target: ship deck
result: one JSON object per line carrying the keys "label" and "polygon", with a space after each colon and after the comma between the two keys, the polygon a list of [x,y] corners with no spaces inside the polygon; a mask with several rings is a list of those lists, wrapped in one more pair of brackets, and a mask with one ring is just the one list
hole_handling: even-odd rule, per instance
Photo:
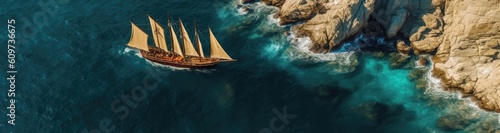
{"label": "ship deck", "polygon": [[178,67],[193,68],[201,68],[212,67],[218,64],[220,60],[215,58],[205,58],[195,57],[191,56],[183,58],[179,56],[173,56],[172,53],[163,51],[156,48],[150,48],[150,52],[141,50],[141,53],[143,57],[154,62],[166,65]]}

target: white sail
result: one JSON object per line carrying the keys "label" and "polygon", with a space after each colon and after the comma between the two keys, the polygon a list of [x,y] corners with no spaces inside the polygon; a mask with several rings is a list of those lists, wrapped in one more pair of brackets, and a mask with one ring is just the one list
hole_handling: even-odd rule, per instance
{"label": "white sail", "polygon": [[211,58],[217,58],[222,59],[233,60],[224,50],[219,43],[213,34],[210,28],[209,29],[210,37],[210,41],[211,45],[210,43],[211,53]]}
{"label": "white sail", "polygon": [[153,35],[154,41],[156,45],[156,47],[160,48],[168,52],[169,51],[166,44],[166,41],[163,27],[151,17],[148,14],[148,16],[150,23]]}
{"label": "white sail", "polygon": [[206,58],[204,56],[204,52],[203,51],[201,42],[198,35],[197,31],[195,31],[196,41],[198,49],[198,52],[201,58]]}
{"label": "white sail", "polygon": [[148,35],[138,27],[138,26],[131,22],[132,28],[130,40],[128,44],[126,45],[128,46],[142,50],[147,51],[149,51],[148,44]]}
{"label": "white sail", "polygon": [[179,20],[180,24],[181,32],[181,36],[184,48],[184,55],[189,56],[187,55],[192,56],[199,57],[199,56],[195,49],[194,48],[192,43],[186,30],[185,29],[185,28],[181,20]]}
{"label": "white sail", "polygon": [[174,30],[172,25],[170,21],[169,22],[170,34],[171,36],[172,46],[174,50],[173,51],[182,57],[184,57],[183,54],[183,53],[180,47],[179,43],[177,39],[177,37]]}

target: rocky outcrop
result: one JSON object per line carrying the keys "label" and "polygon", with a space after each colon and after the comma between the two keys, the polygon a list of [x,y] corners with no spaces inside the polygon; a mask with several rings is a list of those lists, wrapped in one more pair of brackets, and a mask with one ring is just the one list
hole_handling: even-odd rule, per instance
{"label": "rocky outcrop", "polygon": [[282,4],[283,6],[283,3],[287,0],[260,0],[267,5],[273,5],[271,6],[281,7]]}
{"label": "rocky outcrop", "polygon": [[299,22],[304,22],[293,27],[293,32],[300,36],[307,36],[311,38],[312,43],[309,49],[314,52],[323,53],[335,48],[343,41],[349,37],[357,33],[368,25],[367,22],[371,15],[386,31],[385,33],[387,37],[391,38],[400,33],[409,39],[413,48],[415,53],[433,53],[441,42],[440,36],[442,33],[444,24],[441,18],[443,16],[442,9],[444,6],[444,0],[358,0],[344,1],[322,0],[262,0],[265,4],[281,7],[277,15],[280,19],[281,25]]}
{"label": "rocky outcrop", "polygon": [[462,130],[466,128],[466,127],[472,123],[473,123],[473,121],[468,119],[464,119],[460,116],[453,114],[448,114],[450,115],[443,116],[438,119],[438,127],[444,130],[451,131]]}
{"label": "rocky outcrop", "polygon": [[416,116],[415,114],[417,113],[404,109],[406,108],[402,105],[390,105],[382,103],[376,102],[371,102],[367,103],[364,103],[357,106],[352,107],[351,109],[353,112],[358,114],[364,117],[378,125],[386,124],[391,123],[397,123],[414,120]]}
{"label": "rocky outcrop", "polygon": [[[366,25],[370,14],[373,10],[374,4],[374,0],[352,0],[348,1],[332,1],[324,3],[316,3],[322,5],[317,7],[321,7],[324,12],[321,11],[309,20],[301,24],[294,26],[292,30],[299,36],[309,36],[313,44],[310,46],[310,50],[314,52],[318,52],[322,53],[327,52],[332,49],[339,45],[342,41],[351,36],[355,34]],[[280,10],[293,10],[293,8],[286,8],[288,0]],[[282,16],[286,16],[288,14],[279,14]]]}
{"label": "rocky outcrop", "polygon": [[402,54],[407,55],[409,55],[412,49],[412,47],[408,46],[404,41],[400,40],[399,39],[396,43],[396,48],[398,51],[399,52]]}
{"label": "rocky outcrop", "polygon": [[442,11],[445,1],[443,0],[378,0],[376,6],[375,12],[371,16],[386,28],[386,37],[390,38],[394,37],[398,34],[402,34],[404,37],[408,38],[415,54],[428,53],[433,53],[441,42],[441,36],[444,24],[441,18],[443,15]]}
{"label": "rocky outcrop", "polygon": [[[478,105],[485,109],[500,112],[500,15],[500,1],[496,0],[369,0],[346,0],[342,1],[334,0],[261,0],[266,4],[280,7],[277,17],[281,20],[280,24],[300,23],[291,28],[297,37],[309,37],[311,40],[310,51],[324,53],[340,46],[342,41],[358,33],[364,28],[368,26],[367,31],[374,35],[381,33],[389,38],[398,37],[403,37],[408,39],[406,44],[401,41],[395,43],[397,49],[402,55],[417,54],[434,54],[433,61],[433,75],[439,77],[446,88],[458,90],[478,101]],[[372,29],[379,29],[380,25],[386,32],[377,32]],[[376,22],[368,21],[371,16]]]}
{"label": "rocky outcrop", "polygon": [[[461,102],[454,103],[450,105],[442,112],[446,112],[446,113],[440,116],[437,122],[437,127],[443,130],[449,131],[453,131],[469,129],[474,128],[472,124],[479,123],[484,123],[486,122],[481,122],[482,119],[483,121],[485,116],[483,116],[477,113],[474,112],[478,112],[473,108],[470,108],[465,101],[461,101]],[[489,130],[487,128],[486,130],[481,130],[476,132],[484,132]],[[487,122],[485,123],[489,123],[491,122]]]}
{"label": "rocky outcrop", "polygon": [[286,24],[292,23],[304,20],[311,19],[314,15],[318,13],[322,7],[320,3],[316,2],[316,0],[302,0],[294,1],[288,0],[283,3],[282,10],[279,11],[280,22],[279,22],[281,25]]}
{"label": "rocky outcrop", "polygon": [[477,100],[479,106],[485,109],[500,112],[500,33],[500,7],[500,1],[496,0],[474,0],[452,1],[446,1],[446,10],[444,18],[446,25],[444,28],[443,40],[438,49],[436,54],[433,59],[434,63],[434,75],[440,77],[444,85],[448,88],[459,90]]}

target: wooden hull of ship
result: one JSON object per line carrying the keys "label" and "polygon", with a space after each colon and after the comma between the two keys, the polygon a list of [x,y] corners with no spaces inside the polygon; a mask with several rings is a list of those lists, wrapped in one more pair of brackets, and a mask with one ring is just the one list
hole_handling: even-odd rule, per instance
{"label": "wooden hull of ship", "polygon": [[219,59],[209,58],[203,58],[195,57],[191,57],[188,59],[186,59],[190,61],[180,60],[175,60],[172,58],[168,57],[168,53],[164,53],[158,54],[159,53],[154,54],[147,51],[140,50],[143,57],[149,60],[160,64],[177,67],[186,68],[192,68],[196,69],[207,68],[211,68],[215,66],[219,63]]}

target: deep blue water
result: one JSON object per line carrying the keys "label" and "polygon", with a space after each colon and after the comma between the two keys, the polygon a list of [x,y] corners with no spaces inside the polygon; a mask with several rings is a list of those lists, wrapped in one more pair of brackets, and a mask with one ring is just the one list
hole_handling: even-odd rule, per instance
{"label": "deep blue water", "polygon": [[[13,2],[9,5],[0,5],[1,21],[15,17],[18,27],[17,62],[18,68],[17,111],[16,126],[12,126],[3,121],[0,122],[0,132],[14,131],[19,132],[81,132],[98,130],[102,124],[112,128],[112,132],[135,132],[154,133],[158,132],[185,133],[211,132],[216,133],[248,133],[270,130],[301,133],[340,132],[446,132],[436,127],[437,120],[444,111],[435,104],[430,104],[423,91],[415,88],[416,83],[407,77],[412,68],[391,68],[387,57],[378,58],[361,52],[355,52],[359,63],[352,72],[342,73],[332,72],[324,61],[319,63],[305,59],[296,59],[286,52],[292,45],[283,32],[288,30],[289,26],[279,27],[272,23],[267,16],[274,11],[269,7],[258,6],[254,11],[247,15],[239,15],[233,1],[215,0],[173,0],[161,1],[157,0],[139,1],[127,0],[91,1],[55,1],[49,10],[45,10],[38,0]],[[125,46],[130,36],[130,20],[149,33],[150,29],[146,13],[165,25],[169,16],[176,22],[181,17],[188,31],[193,31],[192,22],[196,20],[205,48],[205,53],[208,54],[208,38],[207,27],[210,26],[229,55],[239,61],[221,64],[214,69],[204,70],[191,70],[162,67],[147,61]],[[149,78],[146,84],[159,84],[144,91],[145,99],[130,97],[133,93],[138,94],[135,87],[144,87],[145,76]],[[281,113],[286,108],[287,113],[296,117],[288,118],[286,124],[276,116],[274,109]],[[148,77],[155,76],[146,70],[151,70],[160,75],[161,82]],[[6,91],[2,90],[2,107],[7,106]],[[283,125],[282,129],[271,128],[269,123],[274,120],[276,126]],[[8,110],[2,109],[2,120],[7,120],[6,114]],[[292,62],[299,60],[310,65],[298,65]],[[7,81],[2,79],[1,86],[8,86]],[[342,60],[331,60],[330,62],[346,62]],[[6,30],[2,28],[1,34],[7,34]],[[1,35],[0,40],[5,40],[6,36]],[[6,57],[6,52],[2,51],[2,57]],[[2,72],[2,77],[7,76]]]}

